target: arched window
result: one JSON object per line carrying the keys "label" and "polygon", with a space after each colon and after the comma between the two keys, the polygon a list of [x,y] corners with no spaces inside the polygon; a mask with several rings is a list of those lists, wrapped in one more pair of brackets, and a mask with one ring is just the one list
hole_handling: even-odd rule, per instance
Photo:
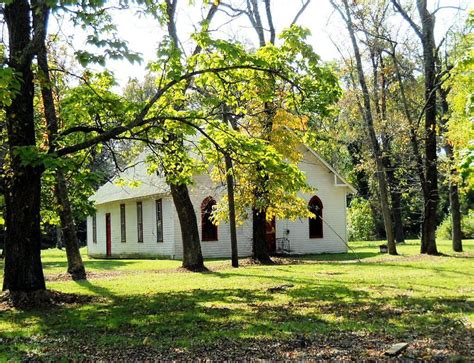
{"label": "arched window", "polygon": [[323,238],[323,205],[321,201],[317,196],[313,196],[309,202],[308,207],[310,211],[316,216],[309,219],[309,238]]}
{"label": "arched window", "polygon": [[211,217],[213,209],[217,202],[211,197],[206,197],[203,201],[201,205],[201,219],[202,237],[202,241],[218,241],[218,227],[212,223]]}

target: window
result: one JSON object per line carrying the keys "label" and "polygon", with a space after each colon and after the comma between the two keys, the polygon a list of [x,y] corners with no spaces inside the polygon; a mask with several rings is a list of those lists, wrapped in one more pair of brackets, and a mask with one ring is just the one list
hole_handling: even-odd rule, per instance
{"label": "window", "polygon": [[163,223],[162,204],[162,199],[158,199],[157,201],[156,199],[156,224],[157,238],[157,242],[163,242]]}
{"label": "window", "polygon": [[125,204],[121,204],[120,207],[120,214],[121,232],[121,242],[124,243],[126,242],[126,221],[125,208]]}
{"label": "window", "polygon": [[316,216],[313,218],[309,218],[309,238],[323,238],[323,205],[321,201],[317,196],[313,196],[309,202],[308,209]]}
{"label": "window", "polygon": [[137,226],[138,242],[143,242],[143,213],[142,202],[137,202]]}
{"label": "window", "polygon": [[218,241],[218,231],[217,226],[213,223],[211,219],[213,208],[216,204],[216,201],[212,197],[208,197],[203,200],[201,207],[201,217],[202,237],[202,241]]}
{"label": "window", "polygon": [[97,243],[97,227],[96,214],[92,216],[92,239],[93,243]]}

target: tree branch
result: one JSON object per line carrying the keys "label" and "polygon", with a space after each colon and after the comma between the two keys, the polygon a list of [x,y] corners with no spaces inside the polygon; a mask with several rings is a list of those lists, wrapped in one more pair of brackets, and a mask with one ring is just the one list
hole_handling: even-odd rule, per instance
{"label": "tree branch", "polygon": [[258,3],[257,0],[247,0],[248,13],[252,15],[253,16],[249,16],[249,18],[258,36],[260,45],[262,48],[265,44],[265,40],[264,31],[258,7]]}
{"label": "tree branch", "polygon": [[398,1],[399,0],[391,0],[392,3],[396,9],[402,16],[410,25],[420,39],[420,40],[424,39],[420,28],[406,12]]}
{"label": "tree branch", "polygon": [[146,119],[145,118],[155,103],[168,91],[181,82],[189,80],[196,76],[208,73],[216,73],[240,69],[247,69],[274,74],[295,87],[300,90],[299,86],[277,71],[276,70],[266,69],[251,65],[238,65],[234,66],[212,68],[190,72],[169,82],[162,88],[157,91],[140,112],[131,122],[126,125],[119,126],[103,132],[103,133],[83,142],[57,150],[56,155],[58,156],[62,156],[76,152],[90,147],[99,143],[107,141],[116,137],[123,133],[131,130],[136,127],[139,127],[151,122],[159,121],[163,121],[170,118],[164,117],[157,117]]}
{"label": "tree branch", "polygon": [[267,19],[269,25],[270,35],[270,41],[273,45],[275,42],[275,28],[273,22],[270,0],[264,0]]}
{"label": "tree branch", "polygon": [[292,25],[296,24],[296,23],[309,4],[311,0],[307,0],[302,6],[300,10],[298,11],[290,25]]}

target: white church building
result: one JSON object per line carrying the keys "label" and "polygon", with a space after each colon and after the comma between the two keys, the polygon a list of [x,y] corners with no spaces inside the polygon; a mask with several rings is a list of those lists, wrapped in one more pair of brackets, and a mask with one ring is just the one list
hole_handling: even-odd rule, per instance
{"label": "white church building", "polygon": [[[150,258],[159,257],[182,258],[182,241],[179,221],[168,186],[163,178],[156,174],[148,175],[146,163],[138,163],[133,167],[128,169],[116,177],[127,182],[118,184],[113,180],[100,187],[91,198],[95,202],[96,214],[87,219],[87,244],[89,256],[100,258]],[[305,254],[328,253],[339,253],[347,251],[347,234],[346,205],[347,195],[357,191],[310,147],[302,146],[303,158],[299,165],[300,169],[306,174],[308,184],[316,190],[314,195],[304,194],[300,195],[308,202],[308,207],[320,214],[322,218],[302,218],[294,221],[277,219],[267,223],[267,243],[271,253]],[[221,223],[216,226],[208,219],[213,206],[225,190],[214,186],[208,175],[195,176],[194,184],[189,186],[190,196],[196,213],[204,258],[231,257],[230,229],[228,223]],[[252,256],[252,220],[247,220],[237,228],[238,252],[241,257]],[[139,181],[138,186],[131,187],[128,182]]]}

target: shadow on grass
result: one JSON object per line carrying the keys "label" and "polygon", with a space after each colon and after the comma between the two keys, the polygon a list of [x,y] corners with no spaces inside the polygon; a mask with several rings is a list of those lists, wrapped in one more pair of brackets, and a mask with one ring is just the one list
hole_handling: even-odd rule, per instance
{"label": "shadow on grass", "polygon": [[117,297],[110,290],[104,287],[97,285],[93,284],[88,280],[76,280],[75,283],[80,286],[85,288],[95,295],[107,298],[113,301]]}
{"label": "shadow on grass", "polygon": [[[472,331],[460,321],[456,314],[473,311],[473,304],[465,298],[417,298],[406,296],[375,298],[364,291],[352,289],[341,282],[278,278],[275,283],[290,282],[301,284],[295,287],[273,294],[263,289],[240,288],[228,289],[198,289],[181,292],[165,292],[146,295],[116,296],[109,290],[88,281],[76,282],[94,293],[107,298],[108,302],[72,307],[60,307],[54,310],[21,312],[8,310],[1,318],[14,323],[29,321],[28,329],[32,329],[42,336],[41,346],[60,355],[66,352],[81,352],[78,357],[87,357],[87,352],[92,350],[111,349],[119,350],[132,346],[141,347],[146,337],[154,349],[166,352],[177,348],[191,350],[212,345],[217,342],[227,340],[233,341],[237,346],[246,344],[247,339],[290,340],[297,337],[338,332],[370,332],[408,340],[418,337],[436,340],[448,339],[455,329],[456,336],[467,337],[472,336]],[[34,348],[34,342],[25,338],[12,345],[20,355]],[[8,341],[12,334],[0,333],[0,337]],[[18,335],[29,335],[21,330],[26,328],[20,324]]]}

